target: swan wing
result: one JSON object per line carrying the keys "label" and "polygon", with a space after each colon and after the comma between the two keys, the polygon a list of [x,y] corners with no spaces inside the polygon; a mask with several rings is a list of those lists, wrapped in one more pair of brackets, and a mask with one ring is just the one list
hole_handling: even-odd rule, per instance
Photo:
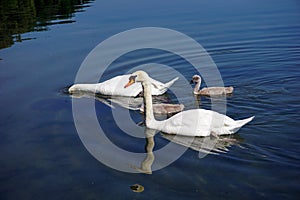
{"label": "swan wing", "polygon": [[218,134],[223,128],[225,123],[232,123],[234,120],[226,116],[210,110],[200,109],[196,109],[192,110],[188,110],[177,114],[170,118],[166,120],[161,125],[161,131],[168,133],[190,136],[209,136],[212,131],[216,132]]}
{"label": "swan wing", "polygon": [[131,87],[125,88],[124,89],[124,85],[128,82],[130,75],[120,75],[122,76],[117,76],[108,80],[98,84],[97,87],[96,92],[104,95],[127,96],[136,96],[142,91],[142,87],[140,83],[135,83],[130,86]]}
{"label": "swan wing", "polygon": [[189,110],[179,113],[168,119],[164,121],[160,121],[158,126],[160,131],[171,134],[175,134],[187,136],[208,136],[212,133],[219,135],[225,135],[232,134],[236,132],[243,126],[249,122],[254,118],[252,117],[241,120],[236,120],[236,121],[229,117],[211,110],[199,109],[195,109],[193,110]]}
{"label": "swan wing", "polygon": [[208,96],[213,96],[224,95],[233,93],[233,87],[207,87],[205,88],[204,88],[200,90],[200,94]]}
{"label": "swan wing", "polygon": [[[103,82],[97,84],[97,90],[96,88],[97,93],[99,93],[105,95],[126,96],[137,96],[142,90],[142,88],[141,83],[135,83],[130,86],[131,87],[125,88],[124,87],[128,81],[131,75],[120,75],[122,76],[117,76],[113,78]],[[151,84],[152,90],[152,95],[160,95],[164,94],[167,90],[178,78],[176,78],[165,84],[159,81],[150,78],[152,85]]]}

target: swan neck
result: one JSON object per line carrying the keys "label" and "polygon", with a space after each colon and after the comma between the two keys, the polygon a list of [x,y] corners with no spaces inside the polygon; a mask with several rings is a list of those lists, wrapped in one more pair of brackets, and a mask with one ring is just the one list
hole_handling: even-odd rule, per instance
{"label": "swan neck", "polygon": [[196,84],[194,88],[194,92],[195,94],[199,93],[200,90],[201,80],[197,82],[196,83]]}
{"label": "swan neck", "polygon": [[152,95],[151,87],[151,83],[148,81],[146,81],[142,83],[144,94],[144,105],[146,121],[146,125],[148,128],[150,123],[155,121],[154,115],[153,112]]}

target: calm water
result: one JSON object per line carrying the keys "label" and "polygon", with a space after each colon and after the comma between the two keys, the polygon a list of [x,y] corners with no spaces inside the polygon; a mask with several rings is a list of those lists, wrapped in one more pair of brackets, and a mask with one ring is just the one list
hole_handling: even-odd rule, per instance
{"label": "calm water", "polygon": [[[56,3],[42,4],[38,1],[13,1],[1,2],[0,99],[0,159],[0,199],[209,199],[295,199],[299,196],[300,174],[300,137],[299,133],[300,105],[300,4],[297,0],[275,1],[214,1],[200,3],[196,1],[155,1],[143,2],[135,0],[124,2],[115,0],[107,2],[97,1],[60,1]],[[202,159],[198,159],[198,152],[192,149],[187,150],[182,157],[164,169],[155,171],[150,175],[123,173],[110,168],[97,161],[84,147],[75,128],[72,115],[72,98],[63,93],[64,88],[73,84],[78,69],[89,52],[100,42],[115,34],[129,29],[150,26],[170,28],[184,33],[198,41],[209,53],[217,65],[223,78],[225,85],[233,85],[235,89],[234,96],[227,98],[227,114],[234,118],[242,118],[255,115],[254,121],[241,129],[235,137],[239,142],[228,147],[225,153],[208,155]],[[148,49],[124,55],[114,62],[105,75],[104,80],[113,77],[136,66],[152,62],[164,64],[176,69],[188,79],[195,72],[185,60],[169,53]],[[146,141],[128,136],[118,128],[113,119],[111,109],[99,101],[95,103],[100,122],[110,133],[108,137],[122,148],[143,153]],[[186,98],[182,100],[188,109],[198,105],[205,108],[210,108],[210,99],[201,98],[201,106],[188,91]],[[159,133],[155,138],[155,150],[169,142]],[[136,183],[146,187],[143,193],[134,193],[129,187]],[[153,76],[159,79],[173,76],[164,72],[153,70]],[[131,116],[135,122],[143,121],[140,112],[132,111]],[[170,92],[166,95],[170,101],[178,101]],[[173,86],[180,87],[180,81]]]}

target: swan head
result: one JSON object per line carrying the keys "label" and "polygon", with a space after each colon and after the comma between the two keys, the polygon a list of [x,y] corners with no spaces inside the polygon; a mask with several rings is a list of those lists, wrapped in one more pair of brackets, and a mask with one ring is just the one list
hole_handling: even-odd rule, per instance
{"label": "swan head", "polygon": [[135,83],[136,82],[143,82],[148,80],[149,78],[148,74],[145,72],[140,70],[138,71],[137,71],[131,74],[130,78],[129,76],[129,82],[123,87],[126,88]]}
{"label": "swan head", "polygon": [[75,92],[77,92],[81,90],[81,86],[77,84],[73,85],[68,89],[69,90],[67,91],[71,94]]}
{"label": "swan head", "polygon": [[83,92],[89,92],[96,93],[97,84],[75,84],[71,86],[68,90],[69,93],[71,94]]}
{"label": "swan head", "polygon": [[199,75],[195,75],[191,78],[193,79],[189,82],[192,84],[193,83],[201,83],[201,77]]}

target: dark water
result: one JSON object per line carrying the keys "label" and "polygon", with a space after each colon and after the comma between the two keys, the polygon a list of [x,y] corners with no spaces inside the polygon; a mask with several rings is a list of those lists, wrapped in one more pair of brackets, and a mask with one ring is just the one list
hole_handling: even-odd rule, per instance
{"label": "dark water", "polygon": [[[155,1],[143,2],[135,0],[131,1],[53,1],[46,5],[42,3],[47,1],[19,1],[1,1],[0,99],[0,135],[0,199],[184,199],[295,199],[299,196],[300,164],[300,138],[299,134],[300,104],[300,4],[297,0],[277,1],[217,1],[203,2]],[[254,121],[241,129],[235,137],[240,144],[228,147],[225,153],[208,155],[199,160],[197,151],[189,149],[176,161],[167,167],[154,172],[150,175],[123,173],[110,168],[97,161],[85,148],[79,138],[73,122],[71,97],[62,92],[65,87],[73,83],[78,69],[89,52],[100,42],[115,34],[129,29],[148,26],[163,27],[180,31],[195,39],[205,48],[217,65],[225,85],[235,86],[234,96],[227,98],[227,114],[234,118],[242,118],[255,115]],[[105,75],[105,79],[113,77],[136,66],[150,62],[162,63],[176,69],[188,79],[193,75],[194,71],[185,60],[166,52],[151,50],[144,50],[137,52],[132,52],[119,58],[111,67]],[[109,106],[96,101],[97,113],[106,117],[98,119],[106,130],[110,131],[110,139],[123,148],[138,152],[144,152],[145,139],[138,139],[128,136],[115,125]],[[184,100],[187,110],[195,105],[194,98],[188,91]],[[169,141],[159,134],[155,138],[155,150]],[[146,189],[141,193],[134,193],[129,187],[136,183],[141,184]],[[131,115],[134,121],[142,121],[142,115],[132,110]],[[154,70],[153,75],[159,78],[173,75]],[[210,108],[210,101],[206,98],[201,98],[201,107]],[[180,83],[175,83],[174,87],[180,87]],[[169,92],[169,98],[176,100]]]}

